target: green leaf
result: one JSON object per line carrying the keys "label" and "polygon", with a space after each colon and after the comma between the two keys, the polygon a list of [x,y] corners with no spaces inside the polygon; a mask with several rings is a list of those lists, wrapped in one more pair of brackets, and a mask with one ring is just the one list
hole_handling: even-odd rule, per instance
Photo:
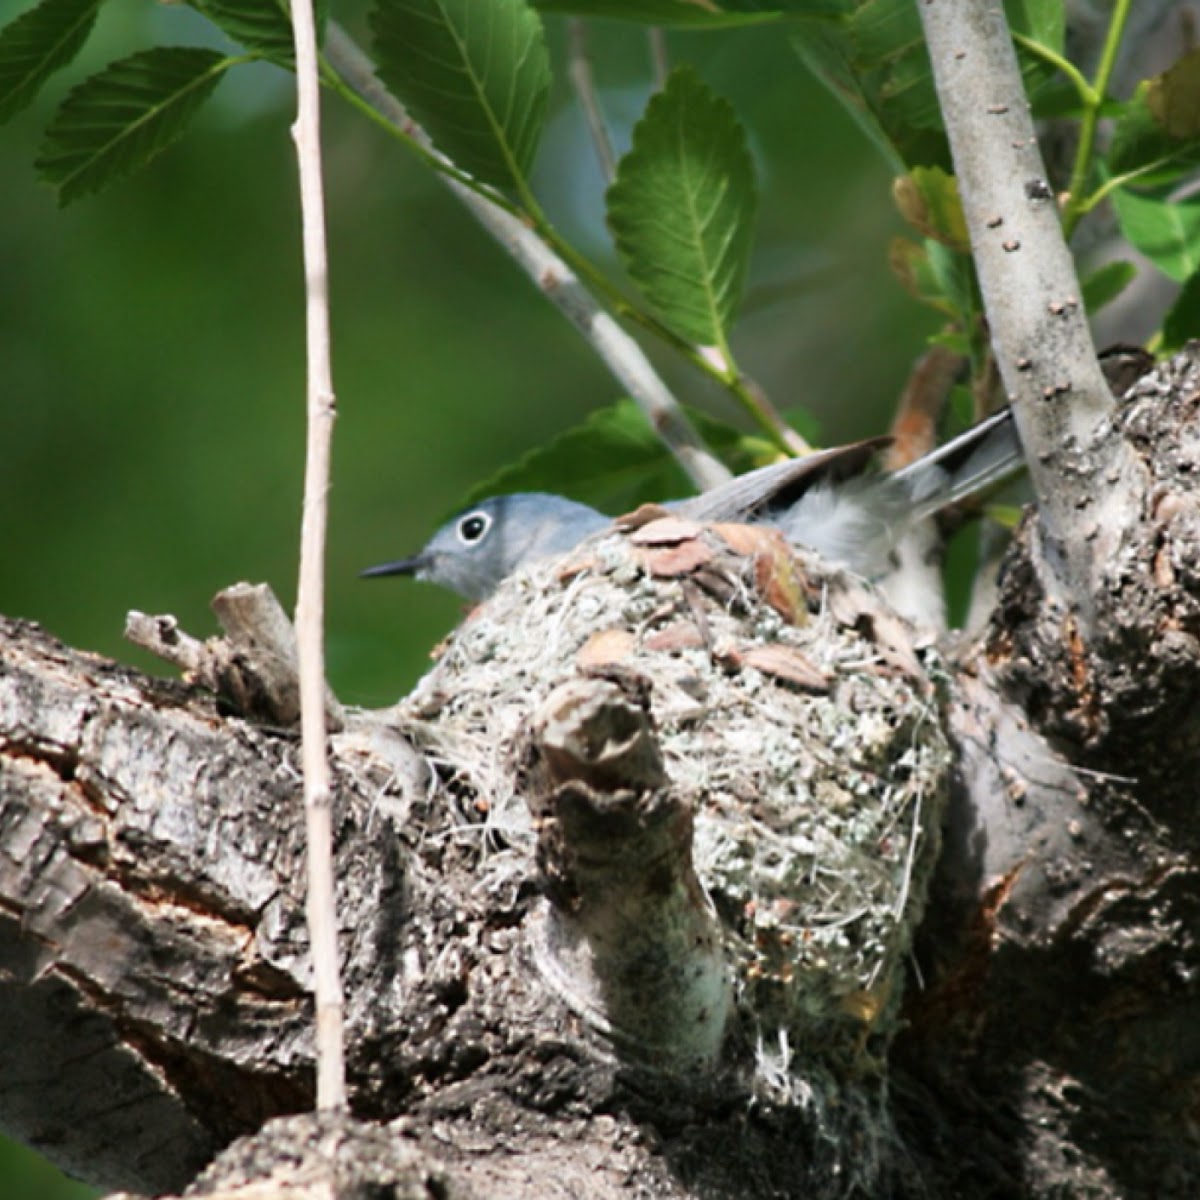
{"label": "green leaf", "polygon": [[1140,185],[1159,184],[1174,179],[1200,162],[1200,101],[1195,97],[1200,88],[1200,52],[1192,52],[1161,76],[1140,82],[1131,99],[1122,107],[1105,160],[1109,173],[1114,176],[1137,176]]}
{"label": "green leaf", "polygon": [[607,195],[607,216],[619,252],[633,280],[665,323],[693,343],[724,347],[742,289],[750,249],[756,197],[752,163],[741,127],[728,103],[713,93],[689,66],[674,70],[663,91],[653,97],[633,133],[633,147],[618,163],[617,176]]}
{"label": "green leaf", "polygon": [[1188,277],[1174,303],[1164,318],[1162,344],[1159,349],[1162,354],[1171,355],[1182,349],[1188,340],[1200,337],[1200,271]]}
{"label": "green leaf", "polygon": [[7,121],[30,104],[47,78],[72,60],[85,43],[95,22],[100,0],[43,0],[40,4],[19,16],[0,32],[0,122]]}
{"label": "green leaf", "polygon": [[435,144],[461,168],[485,182],[504,188],[524,183],[542,130],[550,80],[549,62],[540,18],[523,0],[379,0],[370,18],[381,78],[431,135]]}
{"label": "green leaf", "polygon": [[614,513],[635,508],[639,503],[682,495],[689,490],[688,480],[633,402],[623,399],[613,406],[591,414],[583,425],[570,430],[487,479],[471,491],[464,504],[468,505],[489,495],[521,491],[545,491],[562,494]]}
{"label": "green leaf", "polygon": [[927,239],[925,244],[929,257],[930,266],[938,287],[947,300],[956,321],[962,329],[970,331],[974,324],[974,316],[982,311],[972,259],[968,254],[958,252],[932,239]]}
{"label": "green leaf", "polygon": [[945,292],[941,275],[930,261],[928,243],[918,243],[904,237],[895,237],[890,244],[888,256],[889,266],[903,288],[915,299],[953,320],[961,316],[956,305]]}
{"label": "green leaf", "polygon": [[1137,268],[1134,263],[1120,259],[1103,264],[1082,281],[1081,286],[1085,309],[1089,315],[1093,315],[1120,295],[1137,274]]}
{"label": "green leaf", "polygon": [[[952,168],[917,3],[912,0],[852,0],[850,14],[840,22],[811,22],[799,26],[792,40],[796,51],[822,81],[835,93],[875,144],[881,148],[893,169],[922,165]],[[1013,27],[1048,45],[1062,38],[1051,9],[1062,0],[1008,0],[1006,7]],[[1027,92],[1034,99],[1054,80],[1054,69],[1037,56],[1019,49],[1018,56]]]}
{"label": "green leaf", "polygon": [[984,508],[984,514],[991,520],[1010,530],[1015,530],[1023,518],[1026,510],[1022,505],[987,504]]}
{"label": "green leaf", "polygon": [[800,57],[842,103],[884,155],[893,171],[899,172],[914,164],[939,165],[950,170],[950,152],[943,130],[917,8],[906,0],[856,0],[853,13],[840,23],[814,22],[799,26],[792,43]]}
{"label": "green leaf", "polygon": [[1061,0],[1005,0],[1005,8],[1011,31],[1022,34],[1060,56],[1064,52],[1066,25],[1066,8]]}
{"label": "green leaf", "polygon": [[1200,50],[1193,50],[1180,58],[1166,71],[1149,81],[1146,91],[1146,104],[1169,137],[1181,140],[1200,138]]}
{"label": "green leaf", "polygon": [[928,168],[917,166],[908,174],[897,178],[893,184],[893,197],[901,214],[908,223],[924,236],[932,238],[955,250],[968,253],[970,247],[969,236],[956,178],[937,167]]}
{"label": "green leaf", "polygon": [[36,166],[44,180],[58,187],[60,203],[64,204],[135,171],[177,139],[233,61],[208,49],[160,47],[118,61],[76,87],[63,103],[47,131]]}
{"label": "green leaf", "polygon": [[[642,502],[667,500],[689,494],[695,490],[680,467],[634,402],[623,398],[610,407],[591,413],[585,422],[525,456],[474,487],[462,506],[468,506],[487,496],[522,491],[543,491],[566,495],[610,513],[628,512]],[[746,434],[706,414],[688,408],[687,413],[713,451],[736,473],[776,460],[778,451],[753,435]]]}
{"label": "green leaf", "polygon": [[[290,66],[294,60],[294,43],[289,6],[282,0],[186,0],[190,5],[220,28],[231,39],[273,61]],[[318,29],[323,29],[327,3],[317,3]]]}
{"label": "green leaf", "polygon": [[1176,202],[1138,194],[1126,188],[1114,189],[1111,197],[1121,230],[1128,240],[1170,278],[1182,282],[1195,272],[1200,263],[1200,197]]}

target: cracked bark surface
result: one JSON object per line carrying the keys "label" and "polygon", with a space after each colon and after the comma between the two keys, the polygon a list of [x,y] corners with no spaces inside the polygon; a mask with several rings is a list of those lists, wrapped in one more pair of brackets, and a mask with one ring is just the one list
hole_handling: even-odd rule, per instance
{"label": "cracked bark surface", "polygon": [[[1046,600],[1035,537],[1020,536],[1005,568],[996,616],[980,644],[962,648],[940,690],[959,772],[941,855],[904,1002],[905,1029],[891,1048],[888,1103],[902,1138],[880,1195],[1191,1197],[1200,1177],[1195,1117],[1200,1100],[1200,873],[1195,862],[1200,600],[1200,509],[1194,493],[1200,365],[1194,350],[1139,382],[1114,425],[1142,465],[1127,506],[1142,518],[1119,531],[1092,598],[1096,638],[1083,641],[1068,611]],[[77,1174],[106,1186],[177,1192],[228,1142],[313,1101],[297,745],[293,732],[229,715],[207,691],[160,680],[67,648],[31,624],[6,620],[0,628],[0,1112],[5,1127]],[[419,1179],[441,1179],[451,1195],[726,1197],[838,1194],[834,1165],[797,1106],[748,1104],[744,1086],[722,1067],[686,1085],[623,1054],[547,988],[533,964],[525,927],[541,900],[533,863],[502,888],[483,888],[456,811],[397,734],[352,722],[334,739],[340,919],[345,966],[352,1103],[369,1143],[383,1129],[420,1155]]]}

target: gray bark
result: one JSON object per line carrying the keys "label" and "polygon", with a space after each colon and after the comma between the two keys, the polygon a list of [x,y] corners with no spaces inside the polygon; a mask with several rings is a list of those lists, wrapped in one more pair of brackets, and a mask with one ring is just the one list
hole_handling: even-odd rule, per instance
{"label": "gray bark", "polygon": [[[829,1059],[788,1010],[796,1059],[786,1071],[752,1035],[758,997],[740,988],[736,1020],[716,1066],[685,1076],[657,1067],[562,998],[537,969],[531,928],[546,912],[531,844],[472,782],[480,747],[440,753],[436,783],[393,722],[353,717],[335,740],[337,853],[352,1106],[366,1130],[347,1129],[328,1144],[378,1144],[381,1128],[411,1150],[412,1186],[452,1195],[735,1197],[845,1195],[867,1147],[874,1195],[1191,1197],[1200,1179],[1200,1154],[1192,1127],[1200,1032],[1197,837],[1200,515],[1195,494],[1200,363],[1193,352],[1141,380],[1113,428],[1140,465],[1125,503],[1140,519],[1117,529],[1091,599],[1097,632],[1089,642],[1044,595],[1037,539],[1023,531],[1002,572],[999,607],[985,637],[935,666],[938,733],[953,746],[957,782],[943,815],[942,849],[928,894],[904,899],[921,920],[914,954],[900,957],[890,992],[840,993],[861,1006],[840,1027],[826,1011],[816,1026],[830,1041],[858,1029],[858,1051]],[[0,674],[0,1120],[72,1172],[107,1186],[177,1191],[225,1144],[313,1101],[313,1067],[303,906],[300,786],[295,732],[233,714],[207,691],[154,679],[62,646],[30,624],[4,623]],[[804,673],[809,625],[779,626],[769,653],[750,639],[698,649],[742,592],[708,595],[723,558],[653,546],[655,587],[678,590],[682,617],[660,631],[665,664],[692,652],[739,680],[757,663],[765,732],[776,709],[799,721],[848,694],[862,717],[868,682],[919,689],[920,642],[835,576],[803,564],[837,637],[848,637],[843,665]],[[747,915],[722,901],[733,883],[700,871],[730,938]],[[492,634],[485,612],[466,625],[450,653],[479,654]],[[795,580],[766,572],[759,557],[751,577],[786,610]],[[425,691],[426,735],[465,693]],[[645,633],[637,624],[604,643],[605,671]],[[759,795],[746,796],[745,841],[765,836]],[[649,711],[666,740],[670,716],[654,676]],[[791,1079],[792,1091],[763,1088],[771,1065]],[[854,775],[852,750],[820,790]],[[267,1147],[304,1139],[269,1126]],[[763,965],[730,958],[743,981]],[[853,645],[874,674],[854,676]],[[241,1163],[272,1152],[241,1146]],[[554,585],[576,597],[570,571]],[[747,926],[768,940],[781,926]]]}
{"label": "gray bark", "polygon": [[1054,191],[1048,179],[1002,5],[998,0],[921,0],[920,11],[989,326],[989,332],[1008,402],[1013,406],[1040,515],[1039,535],[1047,541],[1042,558],[1047,600],[1074,614],[1085,636],[1091,633],[1091,601],[1097,574],[1114,551],[1113,534],[1132,518],[1124,500],[1137,489],[1126,477],[1136,469],[1121,439],[1108,436],[1113,401],[1098,364],[1072,256],[1063,238]]}

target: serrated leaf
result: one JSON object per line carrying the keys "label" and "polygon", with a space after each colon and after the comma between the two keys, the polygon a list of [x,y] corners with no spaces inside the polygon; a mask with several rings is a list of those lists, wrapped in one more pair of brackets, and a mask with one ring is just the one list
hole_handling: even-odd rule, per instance
{"label": "serrated leaf", "polygon": [[[188,4],[215,24],[232,40],[276,62],[289,65],[294,61],[294,41],[291,22],[290,9],[284,0],[187,0]],[[327,11],[327,3],[317,3],[316,14],[318,30],[323,29]]]}
{"label": "serrated leaf", "polygon": [[72,60],[85,43],[95,22],[100,0],[43,0],[37,6],[22,14],[0,31],[0,122],[7,121],[30,104],[47,78]]}
{"label": "serrated leaf", "polygon": [[379,0],[370,18],[381,78],[430,134],[436,146],[465,171],[497,187],[510,187],[526,179],[542,129],[550,82],[549,62],[540,18],[523,0]]}
{"label": "serrated leaf", "polygon": [[1126,188],[1118,188],[1112,194],[1112,202],[1121,229],[1127,239],[1162,271],[1177,282],[1183,282],[1200,267],[1200,197],[1176,202],[1138,194]]}
{"label": "serrated leaf", "polygon": [[1160,352],[1166,356],[1180,351],[1188,340],[1200,337],[1200,272],[1192,274],[1185,282],[1179,294],[1164,319]]}
{"label": "serrated leaf", "polygon": [[42,178],[58,188],[60,203],[66,203],[137,170],[178,138],[232,61],[217,52],[201,48],[159,47],[114,63],[76,87],[61,106],[46,133],[41,153],[35,164]]}
{"label": "serrated leaf", "polygon": [[674,70],[663,90],[654,96],[634,130],[632,149],[619,162],[616,177],[607,194],[607,217],[618,251],[631,277],[661,319],[682,336],[697,344],[724,346],[741,293],[750,249],[756,198],[752,164],[741,127],[728,103],[711,91],[689,66]]}
{"label": "serrated leaf", "polygon": [[1126,260],[1114,260],[1100,266],[1081,282],[1081,288],[1085,309],[1089,315],[1093,315],[1119,296],[1136,276],[1137,268],[1135,264]]}

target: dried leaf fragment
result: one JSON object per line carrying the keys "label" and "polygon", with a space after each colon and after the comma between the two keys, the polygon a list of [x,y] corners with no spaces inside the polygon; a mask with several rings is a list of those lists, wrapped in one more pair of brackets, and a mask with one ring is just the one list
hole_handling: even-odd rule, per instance
{"label": "dried leaf fragment", "polygon": [[777,681],[790,684],[807,691],[825,693],[830,690],[831,678],[801,652],[795,648],[779,644],[738,646],[727,643],[715,648],[714,656],[726,669],[737,670],[749,667]]}
{"label": "dried leaf fragment", "polygon": [[628,630],[614,627],[592,633],[576,655],[577,665],[582,669],[592,669],[620,663],[631,655],[636,647],[636,636]]}
{"label": "dried leaf fragment", "polygon": [[648,650],[667,653],[688,649],[702,648],[706,643],[701,630],[696,623],[688,621],[676,621],[670,625],[646,637],[644,643]]}
{"label": "dried leaf fragment", "polygon": [[703,530],[703,526],[693,521],[671,515],[666,515],[657,518],[632,531],[630,539],[634,544],[644,546],[674,545],[699,536]]}
{"label": "dried leaf fragment", "polygon": [[823,693],[828,692],[831,684],[830,676],[815,665],[810,659],[797,649],[782,645],[774,644],[748,647],[742,654],[743,663],[774,679],[794,685],[808,691]]}
{"label": "dried leaf fragment", "polygon": [[660,578],[674,578],[687,575],[711,562],[715,556],[714,551],[701,540],[692,538],[671,546],[643,548],[639,553],[641,564],[651,575]]}
{"label": "dried leaf fragment", "polygon": [[756,588],[760,596],[787,621],[794,625],[803,625],[808,619],[806,579],[788,541],[781,532],[769,526],[721,523],[711,527],[735,552],[753,561]]}
{"label": "dried leaf fragment", "polygon": [[614,526],[619,532],[629,533],[637,530],[650,523],[670,516],[670,511],[660,504],[654,503],[644,503],[630,513],[625,514],[617,518],[614,522]]}

